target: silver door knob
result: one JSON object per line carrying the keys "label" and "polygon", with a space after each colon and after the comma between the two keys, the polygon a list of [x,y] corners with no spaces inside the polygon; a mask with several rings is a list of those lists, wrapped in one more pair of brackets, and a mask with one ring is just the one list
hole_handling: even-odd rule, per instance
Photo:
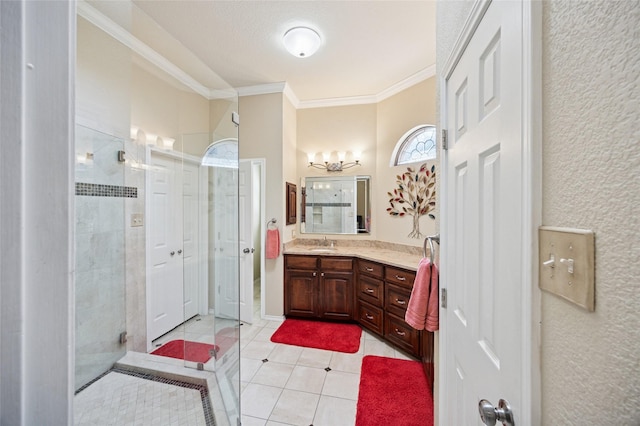
{"label": "silver door knob", "polygon": [[505,426],[515,426],[515,423],[512,410],[507,400],[501,399],[499,401],[498,408],[496,408],[488,401],[483,399],[479,403],[479,413],[482,421],[485,425],[492,426],[496,424],[496,421],[500,421]]}
{"label": "silver door knob", "polygon": [[243,248],[243,253],[247,254],[250,253],[250,249],[249,248],[245,248],[244,250]]}

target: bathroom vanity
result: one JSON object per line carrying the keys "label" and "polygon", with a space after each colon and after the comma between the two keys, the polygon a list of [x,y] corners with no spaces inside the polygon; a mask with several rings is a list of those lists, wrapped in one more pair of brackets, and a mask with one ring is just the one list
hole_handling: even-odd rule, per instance
{"label": "bathroom vanity", "polygon": [[403,321],[413,286],[419,255],[362,247],[343,247],[319,253],[312,248],[297,247],[284,252],[284,290],[285,316],[354,322],[412,356],[421,359],[430,384],[433,385],[433,333],[416,330]]}

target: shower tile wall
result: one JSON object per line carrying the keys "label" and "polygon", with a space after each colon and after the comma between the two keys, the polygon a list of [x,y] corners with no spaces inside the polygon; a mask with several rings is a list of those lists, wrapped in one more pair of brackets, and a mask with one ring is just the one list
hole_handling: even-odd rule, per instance
{"label": "shower tile wall", "polygon": [[[76,264],[75,285],[76,307],[76,368],[75,383],[76,389],[103,373],[124,354],[124,345],[119,344],[119,333],[125,329],[125,275],[124,268],[125,248],[124,207],[126,198],[121,196],[76,195]],[[76,183],[108,185],[124,187],[123,165],[117,161],[117,151],[123,149],[123,140],[77,125],[76,132]],[[91,194],[91,191],[79,190],[78,194]],[[131,192],[123,190],[122,194]]]}
{"label": "shower tile wall", "polygon": [[353,185],[346,185],[336,182],[331,183],[318,185],[307,189],[307,197],[306,216],[313,219],[308,222],[307,227],[307,232],[320,233],[335,233],[336,228],[345,233],[355,233],[356,229],[354,213],[354,192]]}

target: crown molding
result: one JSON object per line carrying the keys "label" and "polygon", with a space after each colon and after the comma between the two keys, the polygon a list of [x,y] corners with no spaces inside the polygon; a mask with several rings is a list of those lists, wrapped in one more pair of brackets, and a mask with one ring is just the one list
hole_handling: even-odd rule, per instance
{"label": "crown molding", "polygon": [[374,95],[369,95],[365,96],[346,97],[334,98],[330,98],[306,101],[300,101],[299,109],[312,108],[334,107],[338,106],[342,106],[361,105],[375,103],[377,102],[377,97]]}
{"label": "crown molding", "polygon": [[188,74],[126,30],[83,0],[77,2],[77,14],[87,20],[133,51],[153,64],[195,92],[208,99],[211,99],[212,90],[201,84]]}
{"label": "crown molding", "polygon": [[436,65],[434,64],[422,70],[403,80],[384,90],[376,95],[377,102],[384,100],[404,90],[432,77],[436,76]]}
{"label": "crown molding", "polygon": [[286,86],[286,82],[279,82],[273,83],[264,84],[249,86],[237,87],[236,89],[240,97],[241,96],[247,96],[268,94],[277,93],[283,93]]}

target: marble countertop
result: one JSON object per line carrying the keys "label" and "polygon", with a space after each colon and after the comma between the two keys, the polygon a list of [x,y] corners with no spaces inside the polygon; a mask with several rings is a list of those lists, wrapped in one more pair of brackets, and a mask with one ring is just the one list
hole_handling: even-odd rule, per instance
{"label": "marble countertop", "polygon": [[348,245],[336,245],[332,251],[328,247],[320,245],[299,245],[287,246],[283,253],[286,254],[309,255],[324,256],[346,256],[359,258],[402,268],[409,270],[416,271],[418,264],[422,257],[413,246],[405,250],[402,246],[397,245],[390,247],[385,247],[384,243],[372,242],[371,246],[361,245],[354,246]]}

